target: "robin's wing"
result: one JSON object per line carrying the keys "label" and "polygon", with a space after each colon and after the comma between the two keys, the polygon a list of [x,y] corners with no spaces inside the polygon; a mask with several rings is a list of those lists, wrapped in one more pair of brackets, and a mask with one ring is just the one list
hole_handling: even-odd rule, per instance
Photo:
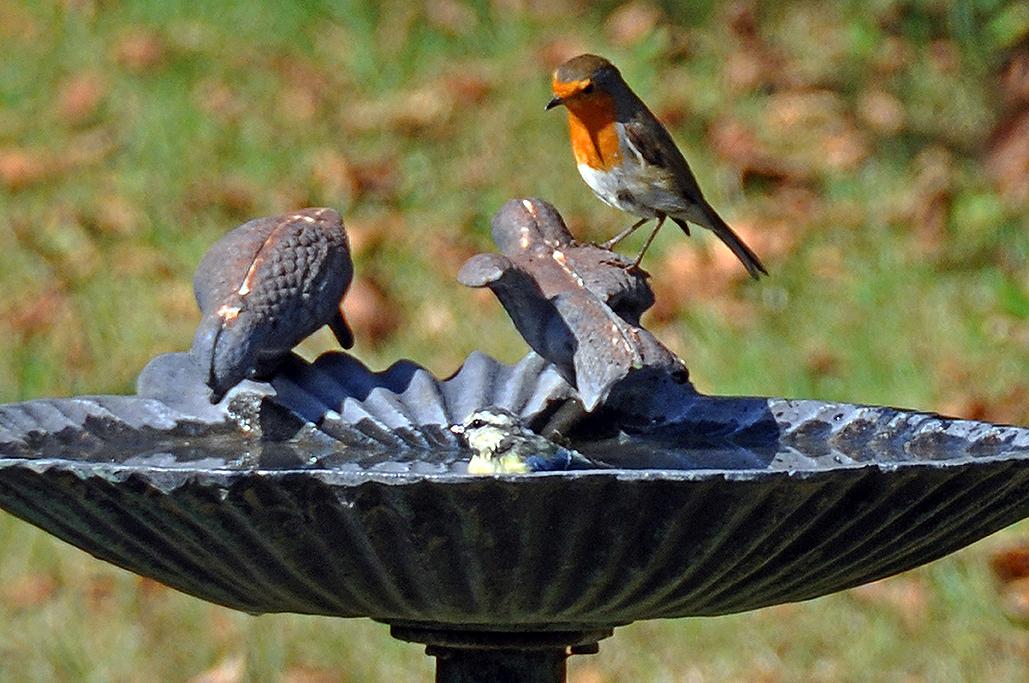
{"label": "robin's wing", "polygon": [[703,196],[699,186],[687,162],[679,150],[671,136],[660,122],[640,103],[643,111],[638,111],[623,123],[626,139],[647,164],[670,180],[685,197],[695,203],[703,202]]}

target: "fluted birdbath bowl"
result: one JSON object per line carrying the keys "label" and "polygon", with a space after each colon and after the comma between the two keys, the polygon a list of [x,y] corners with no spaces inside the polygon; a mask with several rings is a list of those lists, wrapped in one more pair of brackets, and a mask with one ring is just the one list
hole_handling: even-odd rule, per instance
{"label": "fluted birdbath bowl", "polygon": [[[288,612],[374,619],[390,624],[393,636],[425,644],[438,661],[437,681],[564,681],[567,655],[590,652],[618,626],[643,619],[727,614],[824,595],[921,565],[1029,516],[1029,430],[879,407],[767,398],[708,397],[693,391],[685,364],[640,325],[640,316],[654,301],[644,273],[607,249],[574,242],[553,206],[527,198],[504,205],[492,228],[500,253],[476,255],[460,270],[464,285],[492,288],[533,351],[514,367],[474,353],[453,377],[441,380],[408,360],[374,373],[346,353],[326,353],[310,364],[288,352],[293,343],[326,322],[345,346],[354,340],[339,307],[352,273],[341,218],[325,208],[248,222],[219,242],[198,271],[195,287],[204,317],[190,354],[170,354],[153,359],[138,379],[137,395],[47,399],[0,406],[0,507],[99,557],[208,601],[251,613]],[[590,466],[585,470],[482,476],[467,473],[470,455],[449,427],[485,407],[505,409],[542,434],[564,436]]]}
{"label": "fluted birdbath bowl", "polygon": [[[564,389],[561,379],[534,354],[512,367],[477,354],[450,380],[440,381],[411,363],[374,374],[343,354],[329,354],[310,365],[299,362],[275,385],[280,396],[307,386],[308,409],[335,404],[321,431],[287,420],[262,391],[235,390],[225,404],[231,417],[189,414],[153,397],[89,397],[32,401],[0,407],[0,506],[97,557],[209,601],[251,613],[289,612],[375,619],[390,624],[395,637],[425,643],[438,660],[438,681],[563,680],[567,654],[592,651],[614,627],[643,619],[727,614],[831,593],[927,563],[1029,515],[1029,430],[875,407],[777,399],[699,397],[681,430],[655,438],[619,437],[574,445],[611,469],[477,477],[463,471],[468,456],[444,427],[480,405],[500,405],[527,416],[538,414]],[[168,356],[172,370],[182,358]]]}

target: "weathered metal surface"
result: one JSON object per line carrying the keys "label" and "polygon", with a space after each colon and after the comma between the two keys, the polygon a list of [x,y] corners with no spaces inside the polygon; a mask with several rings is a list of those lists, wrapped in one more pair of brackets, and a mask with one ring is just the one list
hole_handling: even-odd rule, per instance
{"label": "weathered metal surface", "polygon": [[459,281],[470,287],[488,287],[494,292],[531,348],[554,365],[566,380],[575,387],[586,410],[591,412],[603,404],[610,410],[634,406],[639,395],[651,391],[654,384],[674,386],[682,395],[693,394],[685,364],[638,323],[640,315],[655,302],[644,272],[606,248],[576,243],[555,208],[538,198],[508,201],[493,219],[493,237],[502,254],[479,254],[464,264],[458,276]]}
{"label": "weathered metal surface", "polygon": [[437,658],[436,683],[563,683],[566,679],[566,658],[572,654],[594,654],[599,650],[598,641],[612,635],[612,629],[571,632],[556,631],[544,632],[481,632],[409,628],[393,626],[390,633],[394,638],[426,644],[426,653]]}
{"label": "weathered metal surface", "polygon": [[192,354],[212,391],[211,402],[217,403],[227,390],[247,377],[270,377],[294,346],[322,326],[329,325],[343,348],[351,348],[354,338],[342,314],[341,303],[354,274],[346,234],[338,212],[327,208],[310,208],[283,215],[252,220],[227,234],[208,251],[194,275],[194,292],[203,317],[195,335]]}
{"label": "weathered metal surface", "polygon": [[883,408],[780,399],[699,397],[668,429],[645,438],[622,434],[574,444],[579,450],[623,469],[472,478],[460,472],[463,454],[440,425],[497,399],[531,413],[554,379],[533,356],[512,369],[477,355],[450,381],[438,381],[416,366],[403,365],[380,374],[334,368],[356,362],[339,356],[298,380],[322,422],[353,426],[330,438],[328,429],[304,424],[286,441],[239,437],[237,423],[197,419],[154,399],[111,397],[34,401],[0,407],[0,506],[97,556],[210,601],[250,612],[294,612],[369,617],[404,626],[493,630],[583,630],[649,618],[722,614],[821,595],[921,565],[1029,515],[1029,430]]}
{"label": "weathered metal surface", "polygon": [[515,365],[505,365],[481,353],[472,353],[454,375],[442,381],[412,361],[402,361],[375,373],[351,355],[329,351],[310,363],[294,355],[287,357],[270,383],[244,381],[213,407],[207,400],[208,390],[188,354],[176,353],[159,356],[145,367],[136,385],[139,396],[159,400],[185,418],[233,425],[253,436],[282,441],[307,422],[341,445],[374,445],[394,449],[456,448],[457,440],[447,426],[458,423],[480,407],[493,406],[507,410],[538,426],[543,426],[576,394],[553,367],[532,352]]}

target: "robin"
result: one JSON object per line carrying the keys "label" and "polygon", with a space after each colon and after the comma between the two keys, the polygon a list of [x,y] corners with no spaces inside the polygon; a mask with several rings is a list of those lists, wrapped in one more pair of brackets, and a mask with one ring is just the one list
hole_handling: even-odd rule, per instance
{"label": "robin", "polygon": [[607,204],[642,218],[603,245],[610,249],[651,219],[658,220],[634,264],[638,265],[667,217],[690,235],[689,222],[709,229],[728,246],[755,279],[767,273],[759,258],[739,237],[707,202],[687,162],[666,129],[626,83],[617,68],[604,58],[589,53],[568,60],[556,69],[552,78],[553,97],[547,105],[548,110],[563,104],[567,109],[572,150],[581,176],[597,196]]}

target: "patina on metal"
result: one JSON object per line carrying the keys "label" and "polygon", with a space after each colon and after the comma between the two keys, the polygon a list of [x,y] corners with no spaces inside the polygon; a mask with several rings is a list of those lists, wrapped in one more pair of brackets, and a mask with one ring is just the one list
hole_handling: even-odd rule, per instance
{"label": "patina on metal", "polygon": [[462,268],[457,279],[470,287],[489,287],[496,295],[531,348],[556,367],[565,379],[576,389],[586,412],[591,412],[602,406],[613,412],[625,411],[636,415],[639,396],[653,393],[659,385],[674,386],[680,398],[694,395],[685,364],[639,324],[640,315],[655,302],[644,271],[633,266],[631,261],[599,246],[577,243],[554,208],[538,198],[508,201],[492,221],[493,238],[502,253],[474,255]]}
{"label": "patina on metal", "polygon": [[203,316],[194,339],[192,354],[212,391],[210,401],[216,404],[227,391],[244,379],[271,377],[292,348],[323,325],[328,325],[343,348],[351,348],[354,340],[340,306],[354,274],[346,234],[338,212],[327,208],[311,208],[273,217],[252,220],[227,234],[207,252],[194,275],[194,292]]}

